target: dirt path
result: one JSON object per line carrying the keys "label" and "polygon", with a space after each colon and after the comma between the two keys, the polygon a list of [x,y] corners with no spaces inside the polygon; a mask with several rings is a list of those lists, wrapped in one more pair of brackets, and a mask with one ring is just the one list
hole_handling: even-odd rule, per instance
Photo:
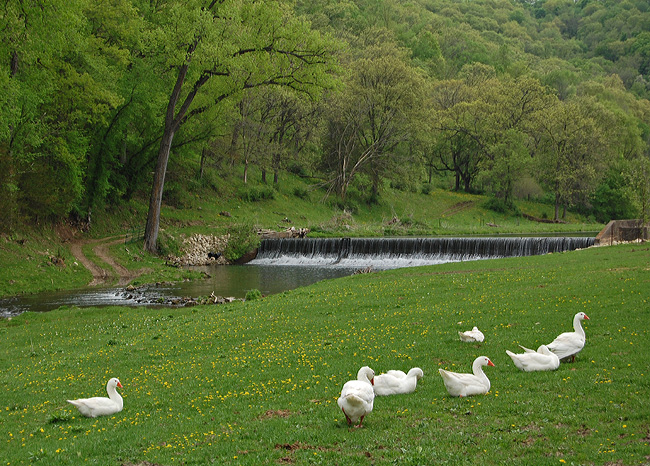
{"label": "dirt path", "polygon": [[[123,236],[115,236],[106,238],[93,240],[71,240],[70,245],[70,250],[76,260],[92,273],[93,278],[87,286],[96,286],[116,283],[119,286],[124,286],[147,270],[148,269],[142,269],[135,271],[130,271],[117,262],[110,254],[109,247],[124,241]],[[111,268],[107,270],[86,256],[83,251],[83,247],[88,244],[95,244],[92,248],[93,253],[102,261]]]}

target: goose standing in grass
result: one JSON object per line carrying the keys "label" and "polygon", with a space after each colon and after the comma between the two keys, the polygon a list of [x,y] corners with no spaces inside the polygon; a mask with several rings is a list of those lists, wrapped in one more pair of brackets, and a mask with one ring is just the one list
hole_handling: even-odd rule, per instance
{"label": "goose standing in grass", "polygon": [[346,418],[348,425],[356,424],[358,420],[357,427],[361,427],[364,417],[372,411],[373,407],[375,394],[373,388],[375,374],[373,370],[367,366],[363,366],[358,372],[356,380],[351,380],[345,383],[342,389],[341,394],[337,401]]}
{"label": "goose standing in grass", "polygon": [[442,369],[438,369],[441,375],[445,386],[448,392],[452,396],[457,396],[462,397],[487,393],[490,389],[491,383],[483,371],[483,366],[495,366],[487,356],[479,356],[474,361],[472,366],[473,374],[452,372]]}
{"label": "goose standing in grass", "polygon": [[111,378],[108,382],[106,387],[108,398],[104,397],[96,397],[71,400],[66,400],[76,407],[83,416],[93,418],[100,416],[111,415],[120,412],[123,408],[123,399],[117,391],[116,387],[123,388],[118,378]]}
{"label": "goose standing in grass", "polygon": [[422,369],[416,367],[409,370],[408,374],[407,374],[400,370],[390,370],[383,374],[377,375],[374,379],[374,391],[376,396],[384,396],[398,394],[406,394],[414,392],[416,388],[418,380],[423,377],[423,373]]}
{"label": "goose standing in grass", "polygon": [[586,340],[586,335],[581,323],[582,320],[590,320],[588,316],[583,312],[578,312],[574,317],[573,322],[574,332],[566,332],[559,335],[552,342],[547,345],[548,349],[557,355],[560,360],[571,359],[571,363],[575,361],[575,357],[584,347]]}
{"label": "goose standing in grass", "polygon": [[525,352],[522,354],[516,354],[507,350],[506,351],[507,355],[511,358],[516,367],[523,371],[529,372],[536,371],[540,371],[555,370],[559,367],[560,363],[558,356],[550,351],[546,345],[541,345],[536,351],[519,345]]}
{"label": "goose standing in grass", "polygon": [[484,342],[484,335],[475,325],[472,330],[467,331],[463,332],[458,332],[461,341],[466,342]]}

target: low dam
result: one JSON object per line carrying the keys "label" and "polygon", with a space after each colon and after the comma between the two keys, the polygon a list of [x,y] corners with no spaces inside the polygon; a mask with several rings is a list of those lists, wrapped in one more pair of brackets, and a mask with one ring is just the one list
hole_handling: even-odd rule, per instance
{"label": "low dam", "polygon": [[305,238],[301,239],[289,238],[263,240],[252,264],[293,265],[329,265],[349,267],[360,266],[371,266],[382,269],[460,261],[519,256],[528,256],[567,251],[584,248],[594,245],[595,239],[591,237],[487,237],[483,238],[325,238],[321,239]]}

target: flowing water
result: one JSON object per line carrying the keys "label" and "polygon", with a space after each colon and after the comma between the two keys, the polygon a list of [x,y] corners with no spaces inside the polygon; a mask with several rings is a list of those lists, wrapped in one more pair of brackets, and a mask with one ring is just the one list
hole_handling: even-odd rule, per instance
{"label": "flowing water", "polygon": [[204,280],[144,287],[129,291],[124,288],[97,288],[51,292],[0,299],[0,317],[7,317],[27,311],[44,312],[64,306],[77,306],[81,307],[119,305],[128,306],[176,306],[185,304],[181,297],[204,297],[213,294],[217,296],[243,298],[249,290],[258,289],[264,296],[312,284],[322,280],[350,275],[361,269],[382,270],[396,268],[438,264],[446,262],[517,256],[525,256],[567,251],[588,247],[594,244],[594,237],[499,237],[495,238],[391,238],[281,239],[263,240],[255,260],[245,265],[193,267],[206,273],[208,277]]}

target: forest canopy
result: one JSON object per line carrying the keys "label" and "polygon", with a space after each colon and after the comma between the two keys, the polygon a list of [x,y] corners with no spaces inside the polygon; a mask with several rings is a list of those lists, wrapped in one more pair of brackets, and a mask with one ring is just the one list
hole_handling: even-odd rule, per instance
{"label": "forest canopy", "polygon": [[150,210],[173,195],[173,182],[182,173],[221,169],[224,165],[244,167],[257,166],[268,183],[282,183],[282,172],[309,173],[338,203],[379,202],[384,185],[430,185],[437,182],[451,189],[489,194],[506,210],[517,196],[544,196],[554,203],[556,219],[569,207],[592,215],[599,221],[625,217],[647,218],[650,178],[650,6],[646,0],[580,0],[475,0],[468,2],[445,0],[313,0],[307,1],[179,0],[9,0],[0,7],[0,214],[6,220],[0,228],[9,230],[19,223],[86,217],[95,208],[123,203],[136,196],[151,200]]}

